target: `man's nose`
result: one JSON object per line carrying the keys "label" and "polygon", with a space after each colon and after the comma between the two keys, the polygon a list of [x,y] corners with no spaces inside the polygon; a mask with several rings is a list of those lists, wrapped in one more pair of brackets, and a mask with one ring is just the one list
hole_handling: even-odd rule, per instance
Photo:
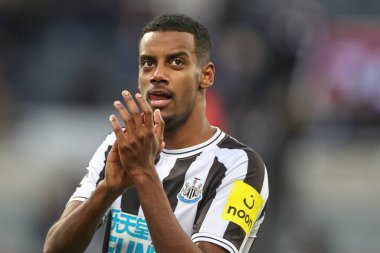
{"label": "man's nose", "polygon": [[167,83],[168,83],[168,79],[166,71],[164,66],[159,66],[161,65],[157,66],[154,72],[153,71],[153,75],[150,80],[152,84]]}

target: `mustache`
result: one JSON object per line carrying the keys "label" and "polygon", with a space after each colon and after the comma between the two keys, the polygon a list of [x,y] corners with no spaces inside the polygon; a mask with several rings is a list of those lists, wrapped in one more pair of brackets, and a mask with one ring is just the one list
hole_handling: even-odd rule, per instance
{"label": "mustache", "polygon": [[146,96],[146,100],[150,100],[150,96],[153,95],[164,96],[169,98],[173,98],[175,97],[175,93],[168,89],[164,88],[154,88],[148,91],[147,90]]}

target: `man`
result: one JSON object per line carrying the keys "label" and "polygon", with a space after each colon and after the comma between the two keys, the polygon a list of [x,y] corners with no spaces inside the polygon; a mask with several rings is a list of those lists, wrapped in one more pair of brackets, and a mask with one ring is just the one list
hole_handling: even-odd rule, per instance
{"label": "man", "polygon": [[122,92],[124,103],[117,101],[113,104],[126,127],[122,127],[115,115],[109,116],[113,131],[98,149],[88,166],[88,172],[69,201],[61,217],[48,232],[44,252],[84,252],[100,223],[107,223],[103,252],[126,252],[131,253],[176,252],[247,252],[264,217],[264,210],[268,196],[268,183],[266,169],[259,155],[217,128],[210,125],[206,117],[206,89],[213,85],[215,69],[210,60],[211,45],[207,28],[187,16],[174,14],[159,16],[143,29],[139,46],[139,92],[134,96],[127,91]]}

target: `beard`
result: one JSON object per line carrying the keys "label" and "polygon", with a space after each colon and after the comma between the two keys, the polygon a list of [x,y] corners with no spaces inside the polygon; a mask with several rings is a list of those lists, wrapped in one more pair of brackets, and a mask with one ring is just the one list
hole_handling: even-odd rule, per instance
{"label": "beard", "polygon": [[185,117],[177,117],[173,115],[169,115],[171,116],[163,116],[163,119],[165,123],[165,127],[164,131],[167,132],[173,131],[174,130],[179,127],[185,123],[187,118]]}
{"label": "beard", "polygon": [[185,124],[188,120],[189,119],[193,109],[191,106],[189,106],[183,111],[178,114],[164,115],[162,115],[163,119],[165,123],[165,127],[164,131],[166,132],[170,132],[179,128]]}

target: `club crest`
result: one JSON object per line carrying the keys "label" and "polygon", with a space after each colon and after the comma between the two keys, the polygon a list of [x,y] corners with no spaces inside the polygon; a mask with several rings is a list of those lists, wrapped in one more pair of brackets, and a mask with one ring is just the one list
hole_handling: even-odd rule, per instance
{"label": "club crest", "polygon": [[190,184],[190,180],[187,181],[183,186],[180,192],[178,193],[177,198],[181,201],[188,204],[192,204],[198,202],[202,197],[202,186],[203,186],[200,182],[199,183],[200,179],[195,177],[194,178],[191,185]]}

